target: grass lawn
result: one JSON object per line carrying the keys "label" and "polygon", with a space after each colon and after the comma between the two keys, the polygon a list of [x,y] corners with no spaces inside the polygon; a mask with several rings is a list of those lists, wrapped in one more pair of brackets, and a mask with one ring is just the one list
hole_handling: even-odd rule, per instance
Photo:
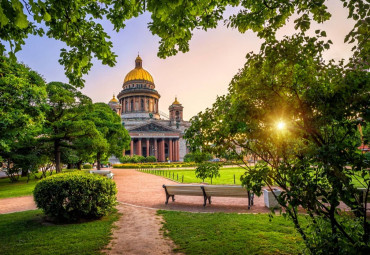
{"label": "grass lawn", "polygon": [[[148,170],[153,174],[163,176],[170,179],[181,182],[186,183],[201,183],[203,180],[196,178],[195,173],[195,169],[185,169],[179,170],[175,169],[171,170]],[[223,168],[219,170],[220,177],[212,179],[212,184],[234,185],[232,184],[240,185],[241,183],[240,178],[246,171],[242,168]],[[354,179],[353,184],[357,187],[363,188],[363,186],[358,180]],[[203,182],[211,184],[211,178],[206,178]],[[359,180],[363,182],[363,177],[358,177]],[[234,174],[235,176],[235,184],[234,181]]]}
{"label": "grass lawn", "polygon": [[31,195],[33,191],[36,184],[39,180],[34,178],[30,179],[28,183],[27,182],[27,177],[20,177],[18,181],[19,182],[13,182],[15,183],[10,182],[9,178],[1,178],[0,181],[0,198],[4,198],[15,197]]}
{"label": "grass lawn", "polygon": [[118,213],[112,213],[112,215],[104,217],[100,220],[77,224],[54,225],[43,221],[43,213],[39,210],[27,211],[0,215],[0,231],[1,235],[0,242],[0,253],[9,255],[24,254],[100,254],[100,250],[109,243],[112,225],[119,217]]}
{"label": "grass lawn", "polygon": [[158,211],[159,214],[163,216],[165,222],[163,227],[166,234],[175,242],[178,247],[177,251],[188,254],[297,254],[301,253],[304,247],[304,243],[299,235],[295,230],[292,223],[281,216],[275,216],[270,223],[268,214],[246,214],[224,213],[195,213],[168,211]]}
{"label": "grass lawn", "polygon": [[[1,178],[0,181],[0,199],[3,198],[17,197],[24,196],[32,195],[34,188],[36,184],[39,180],[32,176],[27,184],[27,177],[19,177],[19,178],[17,182],[11,182],[9,178]],[[75,169],[64,169],[63,172],[78,171]],[[41,176],[41,173],[37,173],[38,177]],[[80,170],[86,172],[89,170]]]}
{"label": "grass lawn", "polygon": [[[182,175],[183,177],[183,182],[186,183],[199,183],[203,180],[196,178],[195,173],[195,169],[184,169],[182,170],[157,170],[157,174],[155,175],[160,175],[165,177],[170,178],[176,181],[177,181],[177,174],[178,176],[178,181],[182,183]],[[235,176],[235,184],[241,184],[240,177],[240,176],[244,174],[245,170],[241,168],[222,168],[224,169],[220,169],[220,176],[219,178],[215,178],[212,180],[212,184],[234,184],[234,174]],[[208,178],[203,181],[206,183],[211,183],[211,180],[212,179]],[[149,171],[153,171],[155,170],[151,170]]]}

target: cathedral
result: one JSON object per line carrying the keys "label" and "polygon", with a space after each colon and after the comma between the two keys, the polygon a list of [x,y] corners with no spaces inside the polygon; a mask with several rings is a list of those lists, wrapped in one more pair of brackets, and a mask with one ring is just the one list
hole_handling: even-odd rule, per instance
{"label": "cathedral", "polygon": [[185,140],[183,138],[185,130],[190,126],[189,122],[183,120],[183,107],[177,99],[169,106],[169,114],[162,113],[159,109],[159,103],[160,95],[155,88],[154,80],[151,74],[142,67],[143,62],[139,55],[135,60],[135,68],[126,75],[122,86],[122,90],[118,93],[117,98],[114,95],[109,104],[113,111],[120,115],[124,126],[128,131],[131,137],[130,151],[124,151],[124,155],[130,155],[155,156],[158,162],[164,162],[169,160],[170,162],[183,161],[184,157],[188,151]]}

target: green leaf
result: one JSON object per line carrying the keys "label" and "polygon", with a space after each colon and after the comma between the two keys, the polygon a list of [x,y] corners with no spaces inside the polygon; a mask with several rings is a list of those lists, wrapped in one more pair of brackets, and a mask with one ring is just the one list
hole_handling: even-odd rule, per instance
{"label": "green leaf", "polygon": [[51,20],[51,17],[49,13],[45,12],[43,18],[46,22]]}

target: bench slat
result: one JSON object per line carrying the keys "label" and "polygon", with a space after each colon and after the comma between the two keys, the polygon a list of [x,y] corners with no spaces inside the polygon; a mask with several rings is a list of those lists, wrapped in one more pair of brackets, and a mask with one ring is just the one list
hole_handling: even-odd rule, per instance
{"label": "bench slat", "polygon": [[169,195],[180,195],[199,196],[203,196],[203,192],[200,185],[166,185],[166,189]]}
{"label": "bench slat", "polygon": [[210,186],[206,185],[208,186],[203,186],[207,195],[207,196],[226,197],[248,197],[248,191],[244,188],[240,186]]}

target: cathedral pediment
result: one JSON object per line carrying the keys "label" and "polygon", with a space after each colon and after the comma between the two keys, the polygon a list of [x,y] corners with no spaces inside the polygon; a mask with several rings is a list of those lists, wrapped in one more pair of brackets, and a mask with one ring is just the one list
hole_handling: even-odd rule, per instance
{"label": "cathedral pediment", "polygon": [[129,128],[129,132],[173,132],[171,133],[175,132],[177,133],[181,131],[167,127],[163,125],[151,122],[152,123],[147,123],[143,125],[137,126],[130,129]]}

